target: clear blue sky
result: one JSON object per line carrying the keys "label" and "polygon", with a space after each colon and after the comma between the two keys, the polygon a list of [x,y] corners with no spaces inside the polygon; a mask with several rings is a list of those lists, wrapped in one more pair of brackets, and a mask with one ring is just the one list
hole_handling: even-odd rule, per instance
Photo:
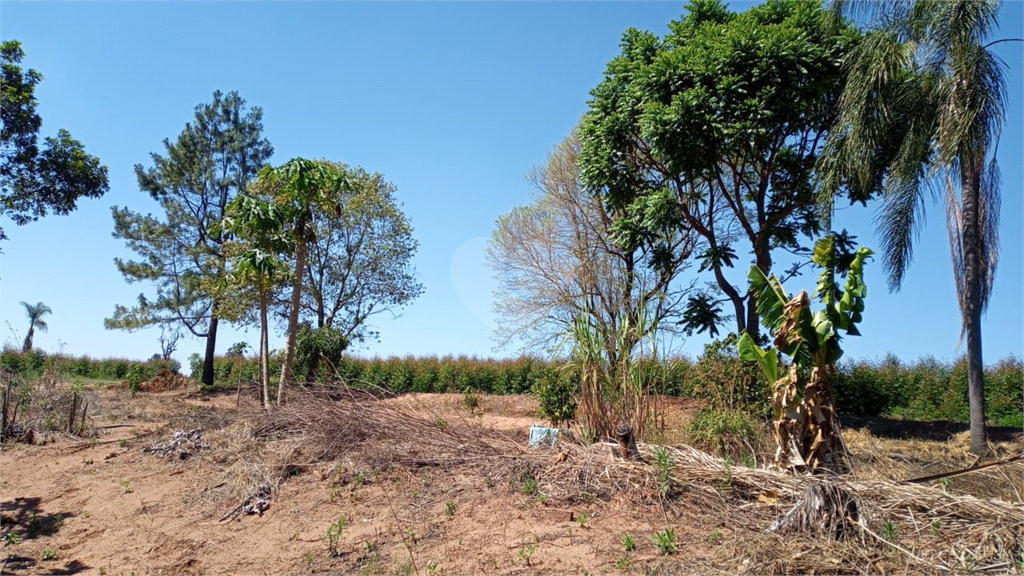
{"label": "clear blue sky", "polygon": [[[115,256],[132,257],[121,241],[112,238],[111,205],[147,212],[159,209],[137,186],[132,168],[179,134],[197,104],[209,101],[214,90],[233,91],[264,110],[265,133],[275,147],[274,164],[299,156],[332,159],[380,172],[395,185],[421,245],[414,262],[426,292],[398,318],[376,317],[381,339],[359,350],[360,355],[448,354],[513,355],[515,350],[493,352],[491,302],[494,283],[483,261],[484,247],[498,216],[528,201],[529,188],[523,175],[567,135],[586,109],[589,91],[599,82],[625,28],[637,27],[663,34],[669,21],[683,13],[683,3],[238,3],[46,3],[5,1],[0,9],[0,38],[20,40],[27,55],[23,64],[45,74],[37,92],[45,137],[65,127],[109,168],[110,192],[101,200],[87,200],[69,217],[51,217],[21,228],[4,221],[10,240],[3,245],[0,291],[3,342],[23,337],[28,325],[19,301],[44,302],[53,308],[49,332],[36,335],[37,347],[77,354],[146,358],[159,350],[156,329],[131,333],[104,330],[103,322],[117,303],[130,304],[148,285],[127,285],[112,263]],[[902,293],[888,294],[877,261],[868,267],[869,294],[862,338],[847,339],[848,356],[877,358],[890,351],[909,361],[928,354],[947,360],[958,354],[959,319],[941,203],[928,206],[928,220]],[[995,47],[1008,65],[1008,118],[998,154],[1003,171],[1002,258],[983,333],[987,361],[1022,352],[1022,301],[1022,49],[1016,41]],[[843,210],[837,220],[869,246],[875,246],[871,207]],[[1024,37],[1021,2],[1005,3],[998,37]],[[258,330],[221,330],[218,351],[239,340],[258,341]],[[176,358],[202,351],[203,341],[184,338]],[[705,339],[693,338],[681,345],[684,353],[699,355]]]}

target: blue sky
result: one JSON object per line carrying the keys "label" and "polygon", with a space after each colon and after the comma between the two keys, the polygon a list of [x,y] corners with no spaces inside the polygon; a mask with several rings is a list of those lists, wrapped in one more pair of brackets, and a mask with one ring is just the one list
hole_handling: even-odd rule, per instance
{"label": "blue sky", "polygon": [[[129,333],[102,328],[117,303],[130,304],[147,285],[127,285],[112,260],[133,255],[112,235],[112,204],[147,213],[159,209],[137,186],[132,168],[179,134],[197,104],[209,101],[214,90],[237,90],[250,105],[263,107],[265,133],[275,147],[275,165],[297,156],[331,159],[383,173],[395,186],[421,246],[414,262],[426,293],[397,317],[377,316],[380,340],[357,351],[360,355],[423,354],[515,355],[516,349],[493,351],[491,303],[494,281],[484,263],[484,249],[498,216],[528,201],[530,190],[524,175],[570,132],[586,109],[589,91],[599,82],[625,28],[638,27],[662,34],[683,11],[683,3],[238,3],[44,3],[4,1],[0,38],[20,40],[27,55],[23,64],[45,74],[37,90],[44,137],[65,127],[109,168],[110,192],[100,200],[87,200],[69,217],[50,217],[22,228],[3,222],[11,239],[1,247],[0,292],[3,342],[23,337],[28,324],[19,301],[44,302],[53,309],[49,332],[36,335],[36,346],[76,354],[146,358],[159,350],[157,329]],[[945,360],[956,356],[960,325],[941,203],[931,204],[912,268],[900,294],[888,294],[878,262],[869,263],[867,309],[861,337],[846,340],[849,357],[878,358],[890,351],[909,361],[928,354]],[[1008,64],[1008,118],[999,150],[1003,181],[1001,262],[983,333],[987,361],[1022,351],[1022,141],[1022,43],[1012,42],[994,47]],[[875,248],[872,207],[843,209],[836,222]],[[1024,3],[1005,3],[998,37],[1024,38]],[[218,334],[219,352],[238,340],[258,341],[258,330],[229,328]],[[181,360],[203,348],[203,341],[186,337],[175,356]],[[706,339],[696,337],[676,343],[685,354],[698,355]],[[813,288],[813,278],[788,285]],[[734,2],[737,11],[751,4]]]}

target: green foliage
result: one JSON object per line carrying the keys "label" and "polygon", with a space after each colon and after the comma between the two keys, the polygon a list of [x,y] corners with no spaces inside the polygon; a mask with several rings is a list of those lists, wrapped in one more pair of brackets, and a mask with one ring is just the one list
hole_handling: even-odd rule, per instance
{"label": "green foliage", "polygon": [[655,536],[651,538],[656,547],[662,555],[672,555],[676,550],[677,546],[674,535],[674,531],[667,527],[664,531],[657,532]]}
{"label": "green foliage", "polygon": [[331,556],[337,556],[339,552],[338,547],[341,541],[343,534],[348,522],[346,517],[343,516],[329,526],[326,531],[321,537],[327,544],[328,551]]}
{"label": "green foliage", "polygon": [[625,552],[631,552],[636,550],[636,542],[634,536],[626,532],[623,536],[623,546]]}
{"label": "green foliage", "polygon": [[765,416],[769,413],[770,382],[765,374],[759,370],[754,362],[742,360],[739,355],[736,336],[731,334],[727,337],[705,345],[704,353],[690,368],[690,373],[686,376],[694,383],[687,395],[707,401],[710,406],[719,411],[734,411],[741,410],[758,417]]}
{"label": "green foliage", "polygon": [[[126,207],[112,206],[115,238],[122,239],[139,258],[134,260],[115,259],[115,264],[127,282],[151,282],[156,290],[155,297],[140,294],[134,307],[117,305],[112,316],[104,321],[105,328],[131,331],[157,324],[180,326],[198,337],[215,340],[218,306],[228,269],[225,247],[230,236],[221,226],[228,205],[249,186],[274,150],[262,134],[262,111],[257,107],[247,110],[245,102],[235,91],[225,95],[216,90],[211,103],[196,106],[194,121],[187,124],[177,139],[164,141],[165,155],[151,153],[152,167],[134,166],[139,188],[159,203],[163,214],[156,216],[134,212]],[[212,352],[205,361],[201,379],[205,385],[213,385]]]}
{"label": "green foliage", "polygon": [[656,477],[660,492],[663,496],[667,496],[671,490],[672,482],[671,474],[674,463],[668,452],[664,448],[660,447],[655,450],[655,463]]}
{"label": "green foliage", "polygon": [[[107,167],[101,165],[98,158],[86,154],[81,143],[76,140],[65,130],[59,130],[56,137],[46,137],[41,151],[38,145],[38,134],[43,120],[36,111],[37,101],[33,90],[44,77],[33,69],[23,70],[20,64],[25,54],[17,40],[0,42],[0,63],[2,67],[2,80],[0,84],[0,113],[3,128],[1,145],[4,153],[0,156],[0,214],[21,225],[34,221],[50,212],[60,215],[68,214],[76,209],[77,200],[81,198],[99,198],[109,190]],[[0,240],[7,238],[5,232],[0,227]]]}
{"label": "green foliage", "polygon": [[[721,3],[693,3],[684,17],[669,24],[670,31],[663,37],[631,28],[623,34],[620,54],[608,63],[603,80],[594,90],[581,129],[580,175],[587,190],[600,194],[616,215],[616,242],[627,245],[646,245],[656,251],[677,252],[666,245],[664,231],[683,229],[697,236],[708,248],[695,256],[732,305],[738,330],[756,331],[755,316],[746,313],[746,290],[727,277],[739,254],[751,252],[767,273],[773,249],[807,252],[806,243],[821,229],[817,212],[814,165],[821,146],[814,145],[830,131],[835,118],[835,103],[846,79],[842,59],[860,40],[856,29],[830,18],[820,2],[772,2],[735,14]],[[709,294],[692,297],[683,316],[684,330],[715,333],[722,317]]]}
{"label": "green foliage", "polygon": [[59,368],[62,373],[71,376],[101,380],[123,380],[136,378],[140,381],[152,379],[162,368],[176,374],[180,372],[180,364],[175,360],[155,360],[141,361],[118,358],[96,359],[86,356],[72,356],[61,354],[50,354],[35,348],[28,355],[13,348],[7,347],[0,354],[0,367],[26,377],[34,377],[51,368]]}
{"label": "green foliage", "polygon": [[761,422],[745,412],[738,410],[721,410],[710,407],[706,407],[697,411],[687,424],[686,429],[695,445],[704,449],[713,451],[724,456],[740,456],[754,452],[763,428]]}
{"label": "green foliage", "polygon": [[472,387],[467,386],[463,391],[463,403],[465,407],[471,411],[475,410],[479,405],[479,400],[478,396]]}
{"label": "green foliage", "polygon": [[541,416],[547,418],[553,426],[558,426],[564,422],[570,422],[574,419],[577,405],[576,396],[578,387],[576,379],[570,370],[552,370],[540,378],[536,383],[533,391],[539,402]]}
{"label": "green foliage", "polygon": [[296,339],[296,356],[295,375],[314,376],[322,364],[329,373],[339,363],[343,352],[349,346],[349,341],[338,329],[331,327],[312,328],[305,325],[299,332]]}

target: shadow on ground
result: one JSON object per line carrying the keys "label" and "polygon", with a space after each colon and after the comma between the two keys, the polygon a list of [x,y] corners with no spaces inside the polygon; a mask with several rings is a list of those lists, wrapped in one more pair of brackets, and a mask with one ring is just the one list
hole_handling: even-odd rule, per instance
{"label": "shadow on ground", "polygon": [[[74,517],[74,513],[64,512],[51,514],[40,513],[39,506],[42,500],[38,497],[22,498],[18,497],[8,502],[0,502],[0,538],[4,541],[6,550],[10,550],[10,546],[25,540],[32,540],[42,536],[51,536],[58,532],[66,519]],[[0,573],[7,574],[26,573],[39,573],[43,567],[39,565],[39,559],[11,552],[3,559]],[[88,570],[90,567],[76,560],[65,562],[64,567],[48,566],[44,573],[62,575],[76,574]]]}
{"label": "shadow on ground", "polygon": [[[920,439],[944,442],[949,441],[952,437],[969,430],[969,424],[960,422],[942,421],[916,421],[880,418],[851,418],[842,419],[843,426],[849,428],[864,429],[874,436],[895,439]],[[988,427],[989,441],[996,442],[1004,442],[1019,441],[1022,436],[1022,429],[1007,427]]]}

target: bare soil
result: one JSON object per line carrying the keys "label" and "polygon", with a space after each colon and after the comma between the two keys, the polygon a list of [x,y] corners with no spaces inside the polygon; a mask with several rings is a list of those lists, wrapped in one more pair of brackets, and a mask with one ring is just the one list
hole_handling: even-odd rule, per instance
{"label": "bare soil", "polygon": [[[14,574],[418,574],[510,574],[749,573],[756,541],[767,526],[761,521],[745,523],[724,512],[684,513],[651,499],[645,504],[626,494],[598,500],[583,495],[573,502],[543,498],[544,487],[530,494],[511,472],[503,474],[493,468],[386,462],[387,446],[379,447],[385,461],[342,458],[328,463],[308,458],[308,449],[292,438],[254,440],[250,422],[262,412],[250,394],[203,397],[187,390],[131,395],[125,390],[100,389],[90,422],[94,439],[55,437],[44,445],[8,444],[0,453],[0,533],[3,537],[0,572]],[[863,430],[847,430],[847,441],[865,474],[878,478],[908,478],[971,465],[961,436],[945,440],[878,438]],[[529,396],[481,396],[477,410],[467,410],[460,395],[415,395],[379,401],[405,403],[444,426],[493,431],[525,447],[530,425],[545,423],[536,416],[537,402]],[[952,479],[936,489],[973,491],[982,496],[1019,502],[1023,491],[1019,467]],[[284,454],[268,510],[261,515],[239,515],[220,521],[258,480],[264,453]],[[201,429],[204,446],[182,460],[174,450],[167,458],[143,450],[172,441],[175,431]],[[699,403],[675,398],[667,404],[665,438],[685,439],[682,427]],[[673,530],[677,553],[662,555],[651,538],[668,527]],[[332,548],[327,531],[341,518],[344,526]],[[1020,436],[1008,438],[1002,451],[1020,450]],[[626,552],[623,537],[632,535],[637,549]]]}

